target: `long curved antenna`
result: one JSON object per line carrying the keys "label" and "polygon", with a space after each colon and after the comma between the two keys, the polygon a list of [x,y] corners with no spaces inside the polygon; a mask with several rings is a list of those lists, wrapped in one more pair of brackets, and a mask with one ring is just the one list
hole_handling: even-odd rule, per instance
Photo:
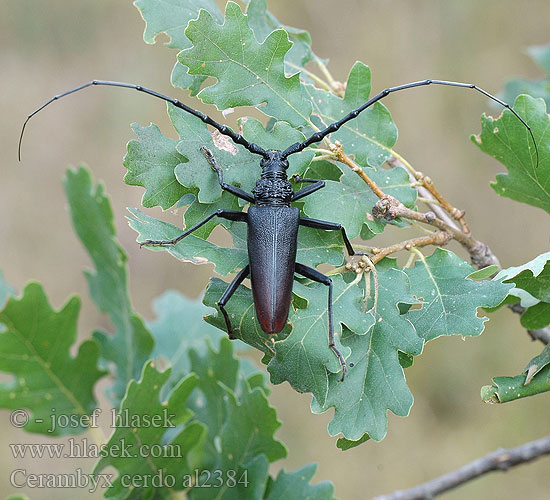
{"label": "long curved antenna", "polygon": [[267,158],[269,153],[256,144],[250,143],[241,135],[235,132],[230,128],[224,125],[219,124],[207,115],[199,111],[189,107],[178,100],[164,95],[150,89],[137,85],[112,81],[94,80],[55,96],[46,102],[28,116],[23,125],[19,141],[18,154],[19,162],[21,159],[21,146],[24,132],[28,121],[35,115],[51,103],[65,96],[95,85],[120,87],[134,89],[164,100],[185,111],[197,117],[205,123],[215,128],[221,133],[231,138],[234,142],[243,146],[252,153],[260,155]]}
{"label": "long curved antenna", "polygon": [[336,131],[347,122],[357,117],[363,111],[378,101],[384,98],[394,92],[416,87],[425,86],[433,84],[440,85],[469,88],[479,92],[511,111],[515,116],[527,129],[534,143],[537,161],[535,165],[539,166],[539,151],[532,131],[530,127],[510,105],[501,100],[479,87],[473,84],[449,81],[435,80],[426,80],[409,83],[385,89],[358,108],[352,111],[338,121],[331,124],[324,129],[314,134],[304,141],[300,143],[296,143],[286,149],[282,155],[285,158],[293,154],[301,151],[312,144],[319,142],[329,134]]}

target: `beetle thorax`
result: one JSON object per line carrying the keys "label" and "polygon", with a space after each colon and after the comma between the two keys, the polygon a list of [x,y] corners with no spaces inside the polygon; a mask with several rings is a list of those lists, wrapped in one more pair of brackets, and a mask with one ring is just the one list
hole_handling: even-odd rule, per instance
{"label": "beetle thorax", "polygon": [[285,171],[281,172],[264,172],[261,176],[253,190],[253,194],[258,205],[290,205],[293,193],[293,190],[291,184],[288,180]]}
{"label": "beetle thorax", "polygon": [[286,171],[289,165],[287,159],[283,158],[280,151],[272,150],[268,152],[268,156],[263,158],[261,163],[262,173],[253,191],[253,194],[258,205],[285,205],[289,206],[293,195],[293,190],[291,185],[287,178]]}

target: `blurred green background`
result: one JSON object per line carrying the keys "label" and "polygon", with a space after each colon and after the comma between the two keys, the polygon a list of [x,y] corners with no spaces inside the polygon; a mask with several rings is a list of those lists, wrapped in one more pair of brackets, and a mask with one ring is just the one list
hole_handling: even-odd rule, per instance
{"label": "blurred green background", "polygon": [[[21,124],[28,113],[54,94],[95,78],[135,82],[181,98],[186,96],[170,86],[169,77],[177,53],[158,44],[150,47],[142,42],[144,23],[131,1],[3,0],[0,4],[1,125],[0,265],[8,282],[20,292],[29,278],[41,281],[57,308],[75,291],[84,298],[79,330],[84,337],[95,327],[109,328],[108,319],[98,314],[90,301],[82,270],[91,265],[70,227],[61,181],[66,166],[86,162],[104,183],[112,198],[118,235],[129,256],[131,292],[136,309],[151,320],[151,300],[169,288],[178,289],[190,297],[199,298],[213,267],[183,264],[167,255],[140,251],[125,220],[126,207],[139,206],[143,189],[123,185],[125,144],[133,137],[129,124],[156,122],[166,135],[175,137],[162,103],[130,91],[100,88],[89,90],[51,106],[31,122],[25,139],[22,164],[17,164],[17,141]],[[325,431],[331,415],[313,416],[309,410],[310,396],[296,394],[285,384],[273,388],[272,400],[284,425],[276,436],[290,445],[289,459],[275,466],[292,469],[314,460],[320,464],[315,480],[333,480],[339,499],[363,499],[428,480],[496,448],[514,446],[550,432],[550,397],[541,396],[501,406],[482,405],[479,390],[495,375],[516,375],[543,345],[531,342],[514,314],[505,309],[493,315],[481,339],[444,338],[430,343],[406,374],[416,401],[408,418],[389,417],[389,436],[380,443],[370,442],[343,454]],[[541,74],[524,52],[528,45],[550,43],[550,3],[546,1],[387,1],[271,0],[269,9],[284,23],[311,31],[315,53],[330,59],[329,69],[341,81],[357,59],[373,68],[373,90],[428,77],[473,82],[491,92],[498,92],[509,77],[540,78]],[[438,187],[455,206],[465,209],[474,236],[488,243],[505,267],[525,262],[550,248],[550,218],[543,211],[496,196],[488,184],[504,167],[480,152],[468,138],[478,132],[481,113],[500,114],[480,95],[459,89],[423,88],[393,96],[386,100],[400,131],[396,149],[418,169],[430,175]],[[547,457],[531,465],[486,477],[442,497],[448,499],[550,499],[550,461]],[[7,443],[44,441],[7,425],[8,412],[2,412],[3,430],[0,446],[0,493],[10,493],[9,471],[25,467],[34,472],[66,472],[80,467],[89,471],[91,461],[13,460]],[[85,491],[24,489],[34,500],[87,498]],[[169,212],[162,216],[180,225],[182,215]],[[222,115],[203,105],[201,109],[220,119]],[[149,212],[160,217],[160,208]],[[463,256],[461,248],[449,246]],[[197,107],[196,100],[184,101]],[[220,230],[213,237],[224,238]]]}

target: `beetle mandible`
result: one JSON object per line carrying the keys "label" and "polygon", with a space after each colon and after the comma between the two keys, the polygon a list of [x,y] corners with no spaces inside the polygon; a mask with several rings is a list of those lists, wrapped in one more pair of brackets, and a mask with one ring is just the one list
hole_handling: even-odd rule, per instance
{"label": "beetle mandible", "polygon": [[20,160],[22,138],[28,121],[46,106],[63,97],[91,86],[110,86],[134,89],[166,101],[198,118],[249,151],[262,157],[260,164],[262,172],[252,193],[224,182],[223,172],[211,151],[202,146],[202,152],[217,176],[221,188],[251,204],[247,212],[219,209],[172,240],[144,240],[139,246],[163,246],[175,244],[215,217],[247,223],[248,232],[248,251],[249,263],[237,274],[218,302],[226,324],[229,337],[234,338],[232,325],[225,306],[245,278],[250,277],[257,319],[263,331],[274,335],[282,330],[288,318],[294,273],[328,286],[328,339],[330,348],[339,361],[342,373],[340,380],[344,380],[347,368],[346,361],[334,343],[332,300],[332,281],[329,276],[296,261],[298,231],[299,225],[325,230],[341,232],[349,256],[365,254],[355,251],[342,224],[300,216],[298,208],[292,207],[291,203],[311,194],[326,186],[323,180],[295,177],[295,182],[309,184],[294,192],[286,173],[289,164],[288,157],[320,141],[378,101],[395,92],[433,84],[473,89],[510,110],[527,129],[534,144],[538,164],[539,157],[537,145],[531,128],[511,106],[474,84],[449,81],[427,79],[384,89],[359,107],[302,142],[296,143],[283,150],[266,150],[256,144],[248,142],[242,135],[215,121],[207,115],[186,105],[178,100],[139,85],[103,80],[94,80],[55,96],[31,113],[23,124],[18,151]]}

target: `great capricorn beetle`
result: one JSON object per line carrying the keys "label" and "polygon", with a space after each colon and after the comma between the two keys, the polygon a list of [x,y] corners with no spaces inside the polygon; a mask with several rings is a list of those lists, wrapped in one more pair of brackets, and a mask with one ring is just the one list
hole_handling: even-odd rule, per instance
{"label": "great capricorn beetle", "polygon": [[538,149],[531,128],[509,105],[474,84],[428,79],[385,89],[337,121],[318,131],[302,142],[295,143],[283,150],[266,150],[256,144],[248,142],[244,137],[199,111],[189,107],[178,100],[139,85],[110,81],[94,80],[55,96],[29,115],[23,125],[19,143],[19,159],[24,130],[30,118],[54,101],[91,86],[100,85],[134,89],[164,100],[195,116],[249,151],[262,157],[260,164],[262,172],[252,193],[224,182],[222,170],[211,151],[202,146],[202,152],[217,175],[221,188],[251,204],[247,212],[219,209],[172,240],[144,240],[139,246],[163,246],[175,244],[215,217],[246,223],[248,228],[248,252],[249,262],[235,277],[219,300],[218,305],[224,317],[229,337],[234,338],[232,325],[225,306],[244,279],[250,276],[254,302],[258,321],[263,331],[269,334],[279,333],[286,324],[289,311],[294,273],[328,286],[328,334],[329,346],[340,362],[343,381],[346,371],[346,361],[334,343],[331,278],[314,269],[296,261],[298,230],[300,226],[341,232],[347,251],[351,256],[364,254],[355,251],[346,234],[345,228],[339,223],[313,219],[300,216],[299,209],[290,204],[325,187],[324,180],[294,177],[296,183],[308,183],[304,188],[294,191],[286,173],[289,164],[288,157],[320,141],[375,103],[394,92],[432,84],[468,88],[476,90],[511,111],[528,130],[535,147],[538,165]]}

